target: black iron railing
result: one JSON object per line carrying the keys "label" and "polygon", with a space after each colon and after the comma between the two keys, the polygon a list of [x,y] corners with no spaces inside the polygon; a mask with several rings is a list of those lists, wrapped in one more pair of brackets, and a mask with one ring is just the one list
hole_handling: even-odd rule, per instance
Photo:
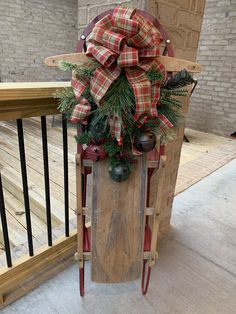
{"label": "black iron railing", "polygon": [[[28,252],[29,256],[34,256],[34,250],[32,230],[31,213],[29,197],[27,170],[23,124],[23,119],[16,119],[17,126],[17,130],[20,161],[22,182],[24,201],[27,234]],[[52,222],[51,211],[50,188],[49,164],[47,130],[47,125],[46,116],[41,116],[41,129],[42,141],[43,157],[44,177],[45,199],[46,222],[47,226],[47,242],[49,247],[53,245],[52,236]],[[68,169],[68,144],[67,123],[64,117],[62,119],[62,130],[63,152],[64,183],[64,192],[65,232],[66,237],[70,237],[69,220],[69,192]],[[4,194],[1,176],[0,172],[0,206],[1,222],[6,260],[7,266],[12,267],[12,260],[10,243],[9,238],[8,223],[6,215],[6,211],[4,201]]]}
{"label": "black iron railing", "polygon": [[62,119],[62,124],[63,144],[63,154],[64,174],[64,198],[65,218],[65,236],[68,237],[69,237],[69,190],[68,171],[68,141],[67,128],[67,124],[65,116],[63,114]]}
{"label": "black iron railing", "polygon": [[44,169],[44,173],[45,191],[46,209],[46,213],[48,241],[48,245],[52,247],[52,233],[51,214],[50,194],[49,171],[48,158],[48,151],[47,136],[47,132],[46,117],[42,115],[41,120],[42,142],[43,146],[43,153]]}
{"label": "black iron railing", "polygon": [[25,212],[26,218],[27,234],[28,240],[29,256],[33,256],[34,253],[33,248],[32,231],[31,218],[31,214],[29,201],[28,186],[27,171],[25,153],[24,136],[22,119],[17,119],[17,128],[19,147],[20,160],[21,168],[22,179],[23,191],[24,198]]}
{"label": "black iron railing", "polygon": [[12,265],[12,261],[10,247],[9,236],[7,223],[5,207],[4,200],[2,183],[1,174],[0,172],[0,208],[2,227],[3,235],[5,250],[7,265],[9,267],[13,266]]}

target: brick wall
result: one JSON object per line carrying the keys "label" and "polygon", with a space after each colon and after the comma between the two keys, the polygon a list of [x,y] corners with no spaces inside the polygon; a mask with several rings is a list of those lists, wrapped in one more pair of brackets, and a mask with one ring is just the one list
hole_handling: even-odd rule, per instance
{"label": "brick wall", "polygon": [[57,70],[43,66],[44,59],[48,56],[68,52],[75,51],[76,47],[77,37],[76,26],[77,28],[77,0],[48,0],[11,0],[5,1],[1,0],[0,21],[0,81],[4,82],[11,81],[47,81],[59,79],[62,77],[61,73]]}
{"label": "brick wall", "polygon": [[192,96],[190,110],[188,118],[188,126],[200,130],[208,132],[227,136],[234,131],[236,131],[236,88],[235,90],[236,79],[236,0],[223,0],[219,1],[211,0],[207,0],[198,54],[198,59],[199,63],[203,64],[204,68],[203,72],[198,77],[199,80],[198,87]]}
{"label": "brick wall", "polygon": [[132,7],[144,10],[146,6],[146,0],[134,0],[122,1],[102,0],[78,0],[78,32],[79,36],[80,34],[90,21],[99,14],[107,10],[115,8],[116,5],[121,3],[127,6],[128,7]]}
{"label": "brick wall", "polygon": [[31,81],[54,80],[63,77],[61,73],[54,69],[53,70],[43,66],[43,61],[46,56],[74,51],[76,46],[77,36],[75,29],[78,20],[78,30],[79,34],[89,22],[93,18],[103,11],[115,7],[116,4],[121,3],[134,7],[148,11],[159,18],[169,33],[177,56],[191,60],[195,59],[196,55],[196,50],[201,24],[201,17],[204,7],[205,0],[148,0],[119,1],[115,2],[108,0],[79,0],[77,9],[77,0],[65,1],[67,0],[53,0],[49,1],[43,0],[37,0],[33,1],[27,0],[13,0],[5,1],[1,0],[0,25],[0,56],[1,60],[0,69],[0,81]]}

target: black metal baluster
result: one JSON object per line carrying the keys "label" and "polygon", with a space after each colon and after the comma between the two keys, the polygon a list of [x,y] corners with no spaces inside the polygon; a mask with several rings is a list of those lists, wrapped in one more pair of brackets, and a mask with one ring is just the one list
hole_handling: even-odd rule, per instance
{"label": "black metal baluster", "polygon": [[17,119],[17,127],[18,133],[19,149],[20,157],[21,169],[22,177],[23,191],[25,208],[26,220],[27,231],[28,241],[29,251],[29,255],[32,256],[34,255],[33,250],[32,229],[31,222],[30,207],[29,203],[28,186],[27,174],[26,165],[25,154],[24,139],[23,130],[22,119]]}
{"label": "black metal baluster", "polygon": [[51,213],[50,194],[49,173],[48,156],[47,132],[46,119],[46,117],[45,116],[41,116],[41,126],[42,138],[43,150],[44,170],[45,193],[46,205],[47,228],[48,238],[48,245],[52,247],[52,232],[51,217]]}
{"label": "black metal baluster", "polygon": [[10,249],[10,245],[8,231],[6,216],[4,200],[2,184],[1,176],[1,172],[0,174],[0,211],[2,226],[3,235],[5,251],[7,263],[7,266],[10,267],[12,266],[12,262]]}
{"label": "black metal baluster", "polygon": [[65,234],[67,238],[69,235],[69,193],[68,174],[68,148],[67,129],[67,123],[66,119],[64,115],[62,115],[62,120],[63,140],[63,152],[64,172],[64,195],[65,215]]}

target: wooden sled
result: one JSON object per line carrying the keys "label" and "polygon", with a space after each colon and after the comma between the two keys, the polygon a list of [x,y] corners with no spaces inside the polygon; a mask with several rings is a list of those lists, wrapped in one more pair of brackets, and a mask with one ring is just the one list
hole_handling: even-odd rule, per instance
{"label": "wooden sled", "polygon": [[[83,152],[81,145],[77,147],[76,163],[77,195],[77,214],[78,246],[75,258],[79,262],[80,280],[80,295],[84,296],[84,260],[91,259],[91,280],[100,283],[115,283],[133,280],[142,277],[141,281],[142,293],[147,293],[152,267],[157,259],[157,242],[159,230],[159,217],[161,209],[161,198],[165,173],[166,158],[162,147],[157,143],[156,150],[139,158],[138,162],[135,166],[130,177],[127,181],[116,183],[109,177],[107,161],[94,162],[82,158]],[[164,66],[169,75],[184,69],[191,73],[201,72],[201,65],[188,61],[174,58],[171,44],[167,34],[157,19],[143,11],[137,10],[139,14],[150,20],[160,31],[164,40],[163,55],[157,58]],[[97,21],[105,15],[112,13],[112,10],[108,10],[97,17],[90,23],[81,36],[76,53],[49,57],[44,62],[49,66],[57,66],[60,61],[67,61],[79,64],[89,60],[82,51],[86,51],[86,38]],[[157,188],[156,197],[151,208],[149,202],[150,181],[156,175]],[[92,172],[92,188],[89,207],[86,207],[87,175]],[[91,216],[91,224],[84,221],[87,215]]]}
{"label": "wooden sled", "polygon": [[[155,263],[157,256],[156,250],[159,226],[159,217],[161,206],[162,187],[165,170],[165,156],[156,157],[160,152],[160,146],[155,155],[156,160],[148,160],[145,155],[139,158],[138,162],[135,166],[130,177],[127,181],[116,183],[110,177],[108,171],[108,161],[93,162],[89,160],[82,159],[80,154],[76,155],[77,204],[78,225],[78,251],[75,256],[79,263],[81,280],[80,285],[80,294],[84,295],[84,287],[83,283],[84,273],[84,261],[89,256],[91,263],[91,280],[100,283],[115,283],[133,280],[140,278],[142,271],[142,267],[148,265],[150,279],[150,269]],[[84,207],[82,177],[88,167],[92,169],[92,177],[91,208]],[[148,171],[152,171],[154,175],[158,177],[159,184],[153,208],[148,206],[147,191]],[[91,230],[85,226],[85,216],[91,210]],[[147,293],[147,285],[143,281],[143,293]],[[91,252],[90,256],[87,252]]]}

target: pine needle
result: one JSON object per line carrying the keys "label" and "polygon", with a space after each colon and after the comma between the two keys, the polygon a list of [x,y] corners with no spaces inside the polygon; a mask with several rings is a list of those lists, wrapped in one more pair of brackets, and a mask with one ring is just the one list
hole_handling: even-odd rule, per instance
{"label": "pine needle", "polygon": [[161,73],[159,72],[157,72],[151,69],[152,70],[148,70],[146,73],[147,77],[151,82],[160,81],[164,78],[163,77]]}
{"label": "pine needle", "polygon": [[64,90],[56,92],[53,97],[57,99],[59,104],[58,107],[59,111],[62,113],[67,113],[72,111],[74,107],[77,103],[77,101],[75,97],[73,89],[70,87],[66,87]]}
{"label": "pine needle", "polygon": [[166,89],[175,89],[180,88],[191,84],[195,81],[194,80],[190,74],[184,69],[179,72],[172,78],[168,80],[165,86]]}
{"label": "pine needle", "polygon": [[65,72],[70,71],[76,70],[78,66],[77,64],[72,63],[65,61],[60,61],[58,65],[58,68],[63,71]]}

